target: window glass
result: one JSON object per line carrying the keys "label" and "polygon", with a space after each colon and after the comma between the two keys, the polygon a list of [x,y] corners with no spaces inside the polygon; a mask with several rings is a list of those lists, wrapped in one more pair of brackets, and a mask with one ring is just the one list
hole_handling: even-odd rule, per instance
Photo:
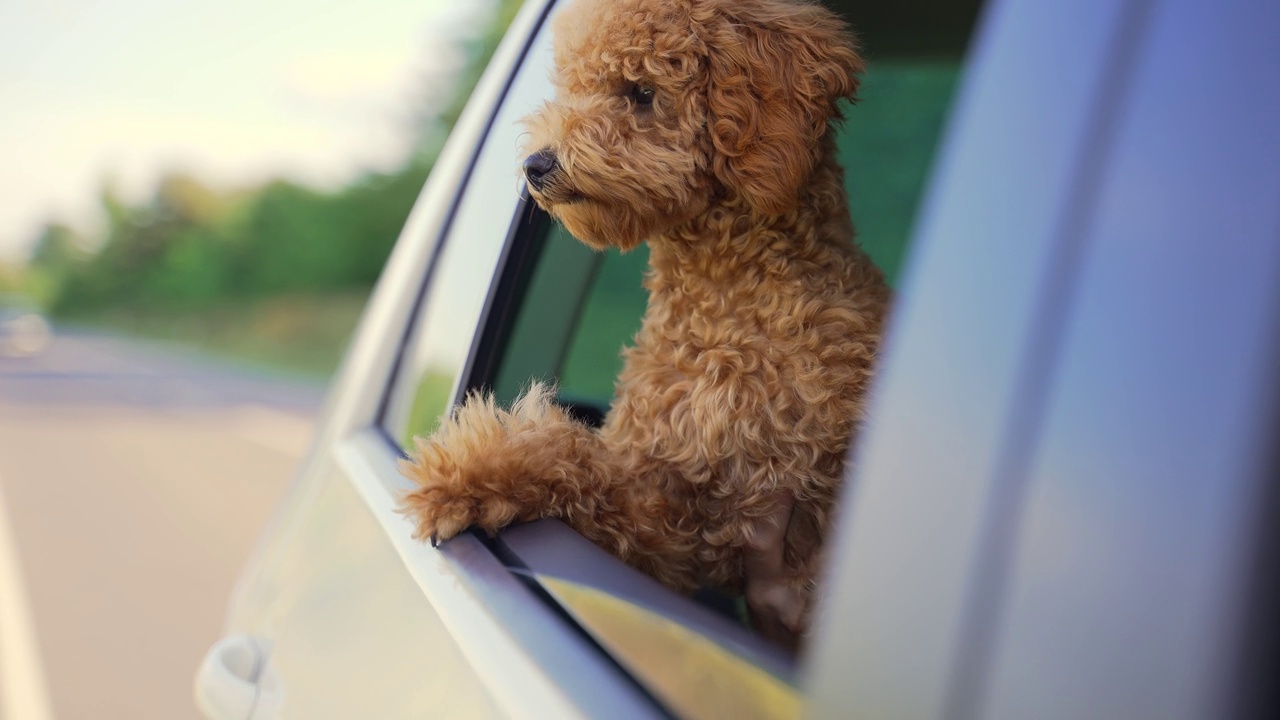
{"label": "window glass", "polygon": [[[509,404],[534,380],[554,381],[558,378],[567,347],[579,323],[579,316],[584,307],[584,299],[600,264],[600,256],[576,241],[560,226],[552,224],[544,217],[542,237],[532,237],[527,240],[539,246],[534,267],[526,287],[518,301],[517,315],[492,386],[500,403]],[[530,207],[530,213],[542,214]]]}
{"label": "window glass", "polygon": [[429,278],[428,288],[388,401],[383,423],[389,434],[407,446],[414,435],[429,434],[453,404],[458,386],[518,202],[517,156],[521,127],[518,121],[552,93],[549,78],[551,59],[548,24],[544,24],[491,126]]}
{"label": "window glass", "polygon": [[645,245],[626,254],[613,250],[603,253],[593,252],[574,239],[563,227],[553,223],[547,232],[530,281],[520,301],[518,315],[493,385],[499,402],[510,403],[533,379],[559,383],[561,401],[606,410],[611,400],[624,346],[630,343],[639,326],[648,296],[640,284],[649,256]]}
{"label": "window glass", "polygon": [[613,249],[605,254],[596,275],[578,327],[571,339],[562,369],[562,395],[588,401],[607,408],[614,391],[614,382],[623,365],[620,354],[623,347],[630,344],[639,326],[649,296],[640,283],[648,262],[648,245],[643,245],[625,255]]}

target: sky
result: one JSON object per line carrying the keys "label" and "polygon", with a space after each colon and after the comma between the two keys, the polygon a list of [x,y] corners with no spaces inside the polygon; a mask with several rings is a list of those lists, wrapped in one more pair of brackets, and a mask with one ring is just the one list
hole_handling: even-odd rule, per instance
{"label": "sky", "polygon": [[440,79],[462,62],[448,41],[472,28],[488,3],[477,0],[370,0],[364,3],[305,0],[0,0],[0,262],[22,260],[43,222],[56,219],[91,230],[102,187],[108,181],[129,200],[143,199],[165,173],[185,172],[218,187],[234,188],[284,176],[333,188],[367,169],[391,169],[404,159],[414,138],[415,118],[448,88]]}

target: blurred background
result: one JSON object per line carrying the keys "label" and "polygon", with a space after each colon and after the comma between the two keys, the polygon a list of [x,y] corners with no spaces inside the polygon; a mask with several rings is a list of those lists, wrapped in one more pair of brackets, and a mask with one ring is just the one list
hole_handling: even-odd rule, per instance
{"label": "blurred background", "polygon": [[512,0],[388,0],[368,5],[272,0],[167,3],[156,0],[54,0],[8,6],[0,15],[0,397],[0,718],[194,718],[190,687],[196,664],[215,638],[237,573],[304,451],[326,379],[336,368],[361,308],[453,122],[519,3]]}

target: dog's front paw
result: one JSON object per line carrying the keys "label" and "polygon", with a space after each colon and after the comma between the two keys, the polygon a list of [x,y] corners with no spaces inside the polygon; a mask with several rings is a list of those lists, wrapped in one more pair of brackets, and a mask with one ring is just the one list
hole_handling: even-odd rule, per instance
{"label": "dog's front paw", "polygon": [[465,495],[451,490],[443,484],[432,484],[410,493],[402,499],[401,510],[416,523],[415,539],[430,542],[433,547],[452,538],[476,523],[476,503]]}
{"label": "dog's front paw", "polygon": [[416,438],[414,455],[401,463],[401,472],[419,486],[403,497],[400,510],[416,521],[415,538],[435,543],[450,539],[473,525],[493,534],[516,521],[533,519],[545,511],[546,489],[536,481],[538,472],[537,449],[547,449],[546,426],[558,427],[566,422],[563,412],[553,407],[550,389],[536,384],[510,413],[495,406],[492,398],[473,394],[429,438]]}
{"label": "dog's front paw", "polygon": [[418,488],[402,497],[401,510],[416,522],[415,538],[435,544],[450,539],[470,527],[477,526],[493,534],[516,519],[517,509],[504,497],[499,469],[494,463],[495,456],[503,452],[502,433],[459,432],[456,426],[442,428],[430,438],[416,440],[416,451],[410,459],[401,463],[401,473],[417,483]]}

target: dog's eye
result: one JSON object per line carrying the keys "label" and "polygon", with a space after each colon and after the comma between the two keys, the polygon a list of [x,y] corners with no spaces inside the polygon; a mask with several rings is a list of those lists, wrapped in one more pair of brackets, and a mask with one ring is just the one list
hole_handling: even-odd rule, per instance
{"label": "dog's eye", "polygon": [[630,98],[639,106],[651,106],[654,100],[655,91],[651,88],[638,85],[633,85],[630,92]]}

